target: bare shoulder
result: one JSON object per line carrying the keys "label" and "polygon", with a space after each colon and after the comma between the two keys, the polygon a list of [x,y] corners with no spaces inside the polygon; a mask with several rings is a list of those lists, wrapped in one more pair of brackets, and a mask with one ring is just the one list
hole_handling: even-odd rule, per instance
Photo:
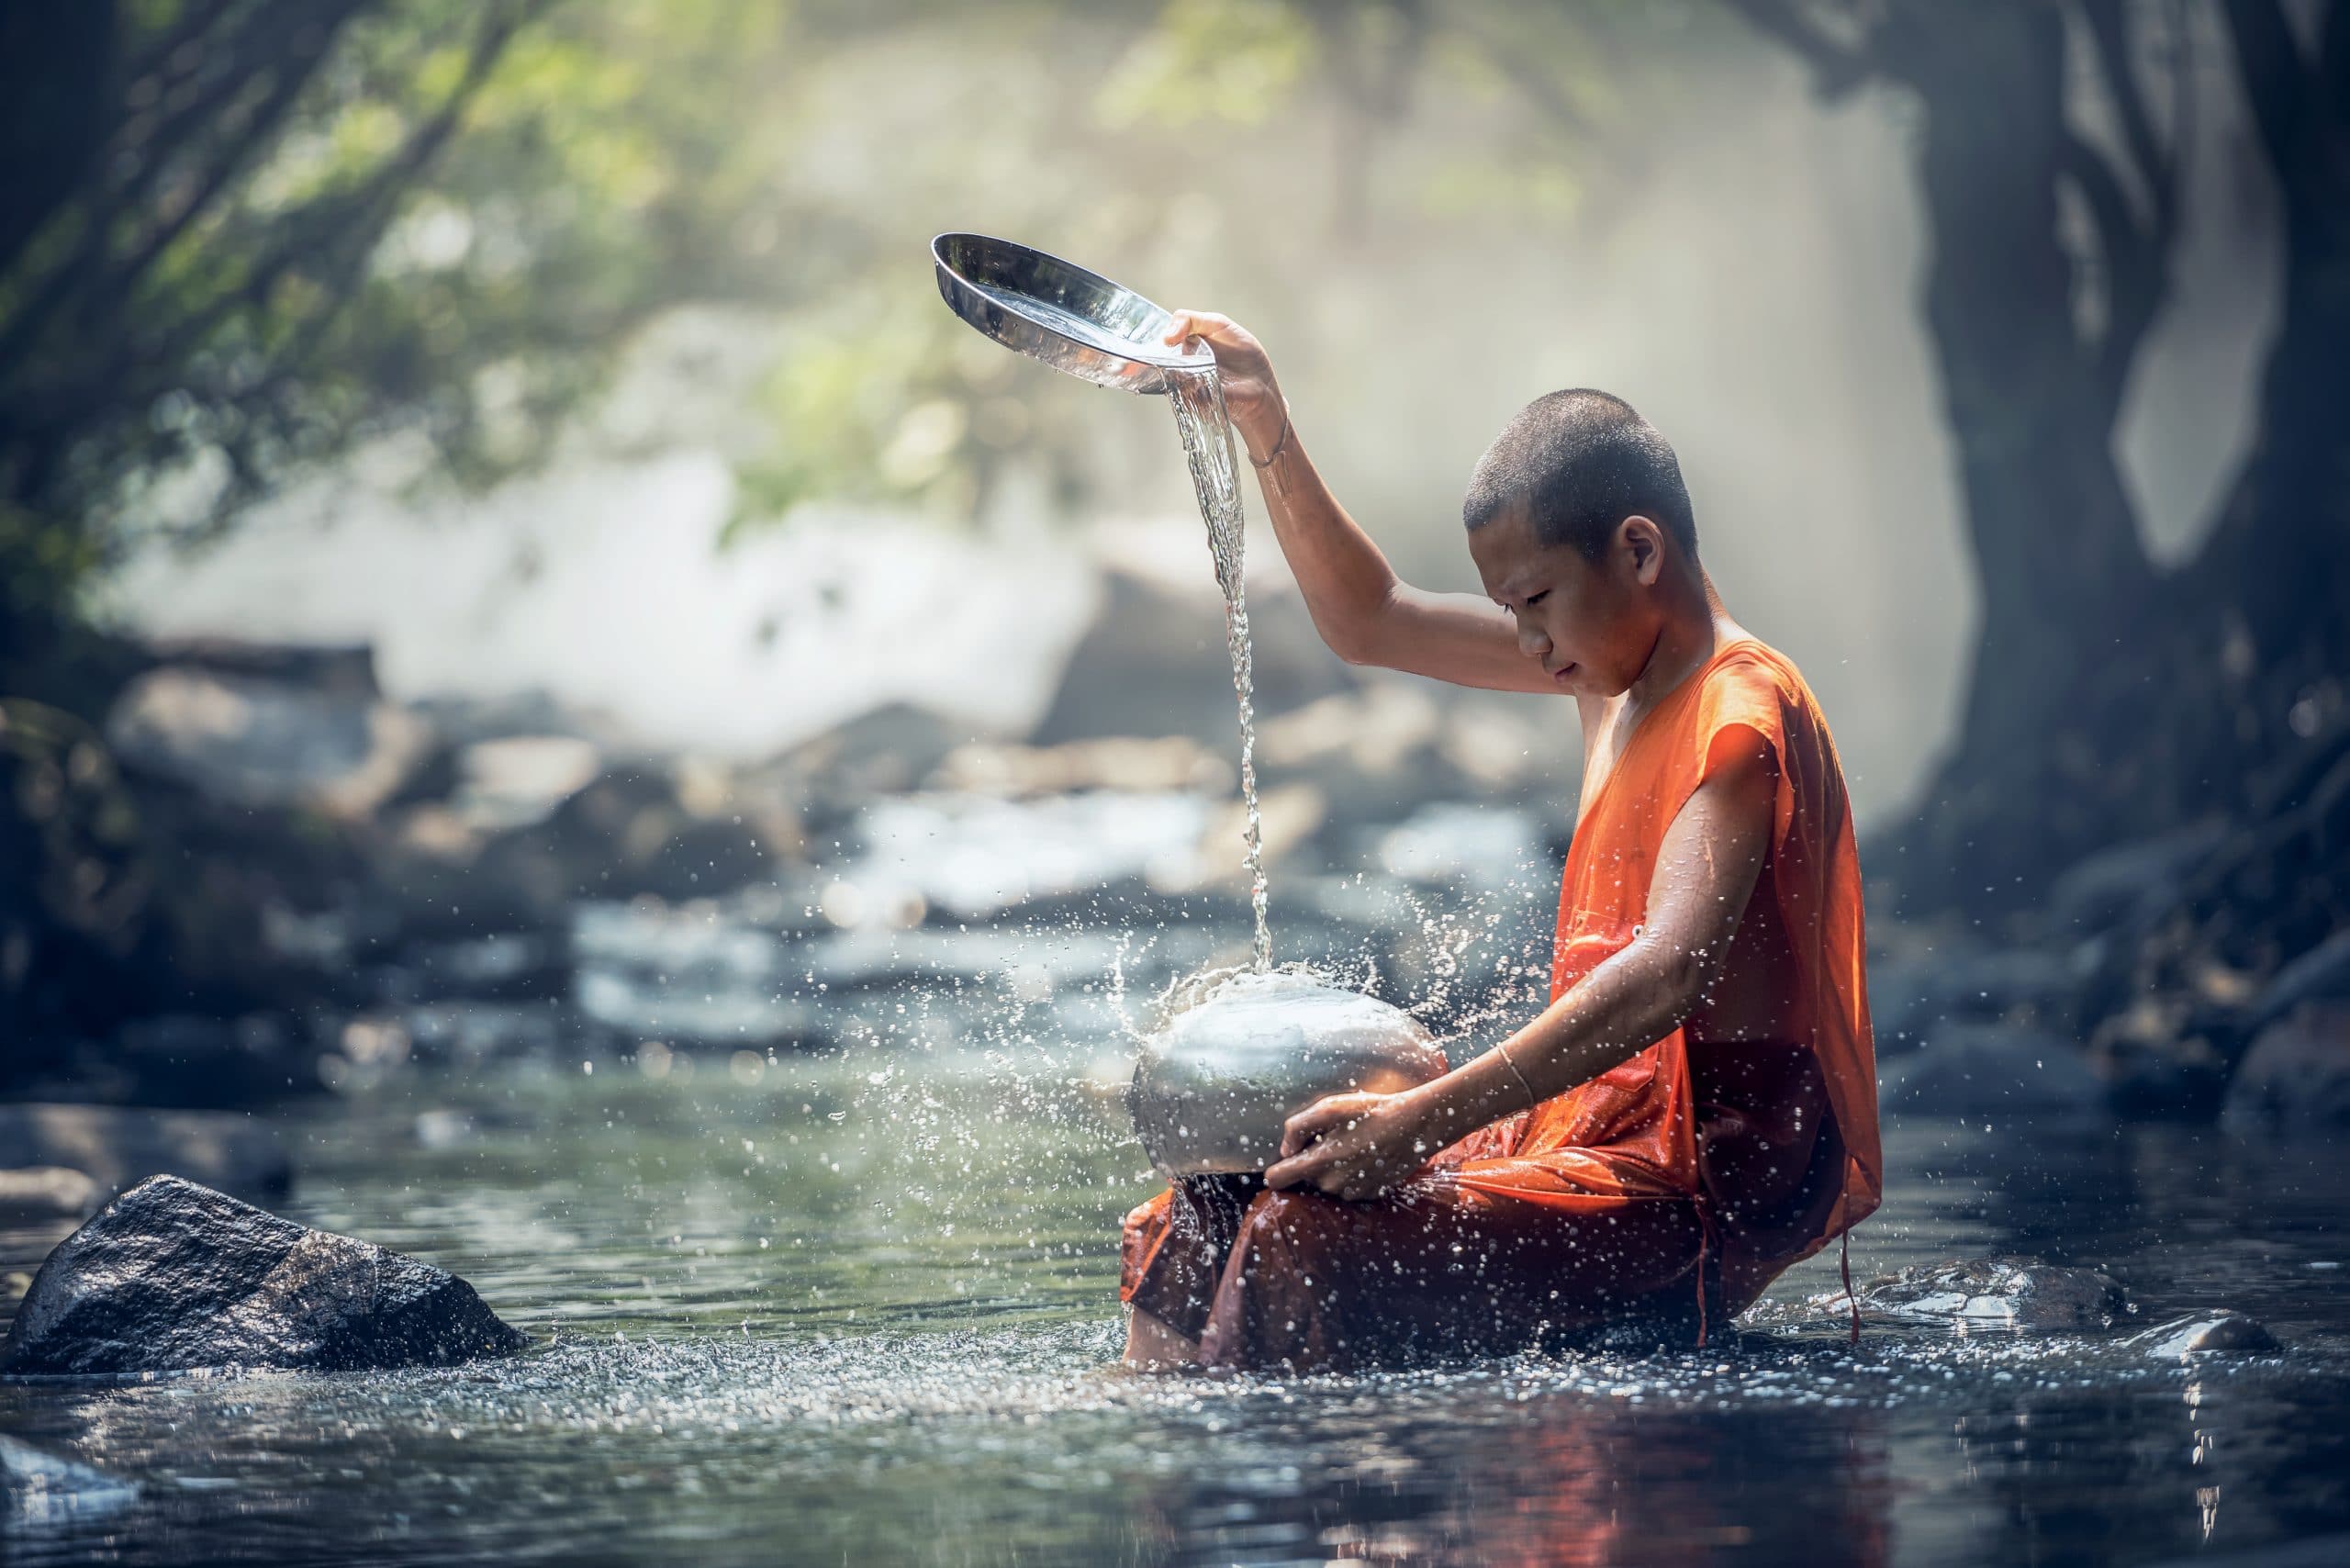
{"label": "bare shoulder", "polygon": [[1731,635],[1718,638],[1717,670],[1740,670],[1751,673],[1763,672],[1775,683],[1793,690],[1808,691],[1801,670],[1792,657],[1770,643],[1731,623]]}

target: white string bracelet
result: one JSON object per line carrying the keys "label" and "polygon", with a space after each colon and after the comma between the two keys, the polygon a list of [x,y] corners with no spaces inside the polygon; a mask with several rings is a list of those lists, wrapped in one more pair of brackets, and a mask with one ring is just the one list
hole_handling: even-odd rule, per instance
{"label": "white string bracelet", "polygon": [[1539,1104],[1541,1099],[1517,1068],[1507,1048],[1507,1044],[1504,1043],[1496,1047],[1505,1065],[1528,1097],[1528,1106]]}

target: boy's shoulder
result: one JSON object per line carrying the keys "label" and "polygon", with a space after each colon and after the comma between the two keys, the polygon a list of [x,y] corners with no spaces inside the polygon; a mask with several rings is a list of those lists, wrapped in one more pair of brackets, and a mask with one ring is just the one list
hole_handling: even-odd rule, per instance
{"label": "boy's shoulder", "polygon": [[1707,706],[1744,695],[1759,698],[1773,696],[1804,704],[1811,696],[1799,668],[1786,654],[1750,634],[1723,645],[1701,673],[1699,687],[1701,704]]}
{"label": "boy's shoulder", "polygon": [[1703,675],[1703,684],[1695,706],[1698,726],[1708,733],[1730,722],[1746,722],[1784,745],[1815,745],[1833,756],[1833,740],[1825,713],[1793,658],[1759,638],[1745,636],[1721,649]]}

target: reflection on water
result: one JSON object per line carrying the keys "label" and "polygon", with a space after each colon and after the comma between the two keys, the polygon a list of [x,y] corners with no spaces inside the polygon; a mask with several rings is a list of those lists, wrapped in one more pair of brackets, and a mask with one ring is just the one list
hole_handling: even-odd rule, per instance
{"label": "reflection on water", "polygon": [[[140,1483],[134,1505],[80,1522],[0,1522],[8,1562],[345,1556],[395,1562],[475,1560],[1186,1562],[1763,1561],[1937,1562],[2151,1560],[2335,1530],[2350,1522],[2350,1340],[2338,1303],[2344,1164],[2337,1155],[2257,1157],[2210,1134],[2134,1128],[2023,1153],[1999,1130],[1897,1127],[1887,1210],[1863,1230],[1856,1269],[2012,1249],[2110,1269],[2153,1317],[2224,1304],[2263,1318],[2288,1348],[2282,1356],[2160,1361],[2109,1335],[1973,1334],[1882,1325],[1846,1345],[1829,1260],[1803,1265],[1728,1348],[1619,1345],[1572,1357],[1368,1379],[1136,1379],[1114,1372],[1114,1219],[1150,1187],[1116,1111],[1114,1043],[1075,1063],[1035,1051],[784,1058],[753,1074],[711,1056],[692,1076],[626,1066],[414,1079],[291,1115],[303,1177],[289,1213],[422,1254],[463,1272],[541,1346],[512,1363],[400,1375],[183,1380],[133,1387],[0,1385],[0,1431]],[[9,1269],[39,1239],[0,1234]]]}

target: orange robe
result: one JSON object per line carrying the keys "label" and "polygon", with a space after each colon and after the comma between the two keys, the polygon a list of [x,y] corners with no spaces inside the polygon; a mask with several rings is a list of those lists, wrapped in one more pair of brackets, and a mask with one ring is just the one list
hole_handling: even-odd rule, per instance
{"label": "orange robe", "polygon": [[1785,1022],[1785,1038],[1694,1043],[1679,1028],[1602,1076],[1463,1139],[1393,1193],[1369,1204],[1346,1204],[1315,1193],[1265,1193],[1253,1177],[1189,1181],[1136,1209],[1125,1221],[1121,1296],[1199,1340],[1206,1365],[1322,1368],[1513,1350],[1627,1318],[1678,1322],[1743,1310],[1780,1271],[1855,1225],[1878,1204],[1882,1181],[1874,1057],[1866,1004],[1861,887],[1844,780],[1823,714],[1791,662],[1751,638],[1726,644],[1641,720],[1576,828],[1562,883],[1550,994],[1560,997],[1637,934],[1663,834],[1741,726],[1770,747],[1777,778],[1768,857],[1729,958],[1769,933],[1771,1014]]}

